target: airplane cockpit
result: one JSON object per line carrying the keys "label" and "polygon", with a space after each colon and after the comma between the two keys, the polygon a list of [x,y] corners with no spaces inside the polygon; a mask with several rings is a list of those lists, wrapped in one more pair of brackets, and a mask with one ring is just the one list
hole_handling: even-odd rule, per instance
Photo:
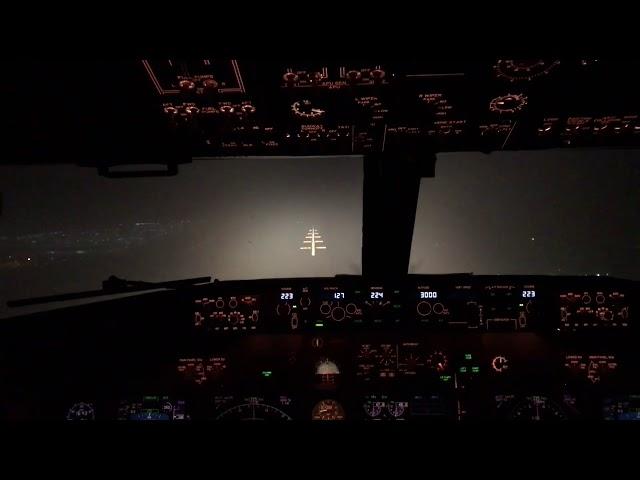
{"label": "airplane cockpit", "polygon": [[640,63],[594,57],[525,59],[497,56],[488,60],[262,61],[204,56],[197,58],[151,58],[66,62],[16,61],[6,97],[9,130],[0,169],[0,420],[78,421],[434,423],[499,422],[627,422],[640,420],[640,179]]}

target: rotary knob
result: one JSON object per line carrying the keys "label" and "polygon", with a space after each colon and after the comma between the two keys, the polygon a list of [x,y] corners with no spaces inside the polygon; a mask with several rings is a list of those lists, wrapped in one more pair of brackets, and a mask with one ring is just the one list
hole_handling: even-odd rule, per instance
{"label": "rotary knob", "polygon": [[375,69],[370,72],[371,78],[372,78],[374,82],[380,82],[385,78],[386,74],[385,70],[379,69]]}
{"label": "rotary knob", "polygon": [[301,297],[300,302],[301,307],[306,308],[308,308],[311,304],[311,300],[309,296],[307,295],[305,295]]}
{"label": "rotary knob", "polygon": [[362,78],[362,74],[360,71],[356,70],[351,70],[346,73],[346,77],[349,83],[355,84],[355,83],[359,82]]}
{"label": "rotary knob", "polygon": [[286,84],[290,86],[294,86],[293,85],[298,82],[299,78],[298,74],[297,74],[293,72],[288,72],[283,75],[283,79]]}
{"label": "rotary knob", "polygon": [[288,316],[291,312],[291,306],[287,303],[281,303],[277,305],[276,310],[277,314],[281,316]]}
{"label": "rotary knob", "polygon": [[179,82],[179,88],[181,92],[186,94],[193,93],[196,89],[196,84],[192,80],[186,79],[184,79]]}
{"label": "rotary knob", "polygon": [[305,100],[297,101],[292,104],[291,109],[294,115],[300,118],[317,118],[321,116],[325,113],[324,110],[318,108],[314,108],[312,102],[306,99]]}
{"label": "rotary knob", "polygon": [[508,361],[506,357],[500,355],[493,358],[491,365],[493,370],[498,373],[502,373],[506,370],[508,369]]}
{"label": "rotary knob", "polygon": [[245,104],[241,106],[241,111],[246,114],[251,114],[255,113],[256,109],[252,104]]}
{"label": "rotary knob", "polygon": [[302,100],[304,101],[298,102],[298,111],[303,114],[308,114],[313,111],[312,104],[309,100]]}
{"label": "rotary knob", "polygon": [[427,365],[438,372],[442,372],[446,370],[448,365],[448,358],[443,352],[439,351],[435,351],[428,356],[427,361]]}
{"label": "rotary knob", "polygon": [[490,111],[498,113],[514,113],[522,110],[527,103],[527,96],[520,94],[508,94],[493,99],[490,103]]}
{"label": "rotary knob", "polygon": [[340,307],[335,307],[331,312],[331,317],[334,321],[338,322],[342,321],[346,317],[346,313],[344,308]]}
{"label": "rotary knob", "polygon": [[211,78],[208,78],[203,80],[202,84],[204,93],[217,93],[219,84],[218,83],[215,79]]}
{"label": "rotary knob", "polygon": [[525,306],[525,310],[527,314],[531,314],[533,311],[533,303],[530,301],[529,300]]}
{"label": "rotary knob", "polygon": [[417,307],[417,311],[419,315],[423,316],[427,316],[432,312],[432,308],[430,303],[423,301],[422,301],[418,303]]}

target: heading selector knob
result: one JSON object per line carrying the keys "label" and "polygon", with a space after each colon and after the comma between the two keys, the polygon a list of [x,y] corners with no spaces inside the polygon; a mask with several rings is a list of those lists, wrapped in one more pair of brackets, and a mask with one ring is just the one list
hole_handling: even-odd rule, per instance
{"label": "heading selector knob", "polygon": [[346,313],[344,308],[340,307],[336,307],[332,310],[331,314],[331,318],[335,321],[339,322],[343,320],[346,316]]}

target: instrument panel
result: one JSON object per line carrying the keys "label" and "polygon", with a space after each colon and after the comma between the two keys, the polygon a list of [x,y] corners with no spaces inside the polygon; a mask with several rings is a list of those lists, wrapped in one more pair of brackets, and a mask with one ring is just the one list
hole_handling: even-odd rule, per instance
{"label": "instrument panel", "polygon": [[588,58],[561,59],[557,58],[507,58],[470,62],[451,61],[297,62],[284,61],[263,63],[242,60],[201,58],[197,59],[142,59],[149,89],[155,93],[157,114],[164,116],[171,129],[189,139],[195,155],[304,155],[355,154],[422,149],[427,151],[492,150],[578,146],[637,145],[640,141],[640,102],[637,95],[637,65],[633,62]]}
{"label": "instrument panel", "polygon": [[[545,278],[489,277],[465,275],[417,277],[408,281],[386,285],[379,283],[363,283],[357,278],[346,277],[339,280],[295,280],[283,287],[277,281],[256,283],[255,293],[251,288],[251,281],[240,284],[233,282],[224,283],[231,295],[196,298],[193,302],[192,324],[203,331],[226,332],[264,331],[283,332],[304,332],[326,330],[403,328],[433,331],[497,332],[544,331],[559,330],[569,332],[606,329],[623,330],[630,326],[630,310],[629,289],[614,288],[593,290],[593,302],[588,291],[579,294],[549,289]],[[542,302],[547,309],[551,303],[556,311],[553,317],[538,315],[538,306]],[[236,285],[242,285],[243,290],[235,294]],[[541,290],[533,280],[544,282]]]}
{"label": "instrument panel", "polygon": [[[42,329],[42,338],[33,340],[34,351],[21,351],[13,336],[5,334],[4,363],[15,367],[4,371],[3,410],[12,415],[73,421],[112,420],[143,422],[232,421],[405,422],[471,422],[479,420],[518,422],[584,420],[615,421],[640,420],[640,361],[637,356],[638,322],[637,283],[601,277],[526,277],[455,275],[414,275],[388,282],[372,282],[356,276],[221,282],[179,290],[120,300],[100,307],[88,305],[60,311],[69,327],[58,338],[51,327]],[[612,312],[614,320],[594,314],[567,329],[567,319],[583,314],[587,294],[592,304]],[[84,341],[63,347],[75,334]],[[95,318],[90,328],[84,319]]]}
{"label": "instrument panel", "polygon": [[[101,167],[102,174],[111,175],[110,167],[123,164],[166,163],[168,176],[195,157],[230,156],[295,156],[392,154],[429,155],[440,152],[589,147],[637,147],[640,143],[639,65],[637,59],[580,57],[521,58],[497,55],[475,60],[441,60],[420,55],[421,59],[323,60],[256,59],[203,56],[197,58],[148,58],[124,61],[89,59],[79,62],[16,61],[7,66],[8,70],[31,72],[8,80],[11,92],[6,109],[13,111],[2,163],[74,163]],[[85,105],[91,121],[78,114],[77,104]],[[110,141],[105,143],[101,132],[110,130]],[[39,78],[53,79],[44,85]]]}
{"label": "instrument panel", "polygon": [[560,325],[562,329],[574,331],[592,329],[625,329],[629,327],[629,308],[628,303],[625,299],[625,293],[610,289],[598,289],[600,290],[570,291],[561,293],[560,297],[561,303],[560,311],[561,317]]}

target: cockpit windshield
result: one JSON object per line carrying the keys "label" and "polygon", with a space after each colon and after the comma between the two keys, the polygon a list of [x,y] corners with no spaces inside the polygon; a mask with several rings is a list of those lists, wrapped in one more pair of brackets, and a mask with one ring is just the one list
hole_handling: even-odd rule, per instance
{"label": "cockpit windshield", "polygon": [[[210,275],[221,280],[325,276],[361,273],[362,201],[362,156],[315,158],[303,157],[201,159],[183,167],[178,176],[163,178],[110,179],[98,176],[94,170],[71,166],[0,166],[0,189],[4,197],[4,209],[0,223],[0,299],[4,309],[7,300],[99,288],[102,281],[112,275],[128,279],[159,282],[182,278]],[[16,310],[4,310],[5,315],[14,314]]]}
{"label": "cockpit windshield", "polygon": [[439,154],[435,178],[422,179],[412,246],[410,273],[437,273],[472,272],[476,274],[579,275],[609,276],[640,280],[640,153],[636,150],[557,150],[456,154]]}
{"label": "cockpit windshield", "polygon": [[[161,281],[207,275],[223,280],[323,276],[361,273],[362,216],[362,156],[339,156],[318,158],[306,157],[200,159],[182,168],[179,176],[163,178],[105,179],[92,170],[71,166],[3,166],[0,181],[4,202],[0,232],[0,295],[3,306],[7,300],[96,288],[110,275],[136,280]],[[533,152],[471,153],[439,154],[434,178],[422,179],[411,254],[410,273],[540,274],[551,275],[597,275],[640,279],[640,153],[632,150],[552,150]],[[4,309],[4,315],[16,312]]]}

